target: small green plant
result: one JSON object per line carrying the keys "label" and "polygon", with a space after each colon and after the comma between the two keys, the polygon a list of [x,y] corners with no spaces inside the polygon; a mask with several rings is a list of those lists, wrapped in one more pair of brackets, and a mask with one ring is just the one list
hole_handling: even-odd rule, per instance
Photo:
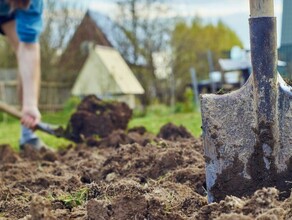
{"label": "small green plant", "polygon": [[87,197],[89,190],[88,188],[83,188],[78,191],[72,194],[65,194],[60,196],[56,198],[55,199],[52,195],[50,199],[62,201],[65,205],[67,208],[71,209],[78,206],[82,205],[87,199]]}

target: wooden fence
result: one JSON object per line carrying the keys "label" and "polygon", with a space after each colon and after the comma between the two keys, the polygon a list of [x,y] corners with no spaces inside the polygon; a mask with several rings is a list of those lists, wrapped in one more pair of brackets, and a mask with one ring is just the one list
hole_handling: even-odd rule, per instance
{"label": "wooden fence", "polygon": [[[71,95],[71,84],[67,83],[59,82],[41,82],[41,90],[39,104],[39,108],[43,111],[56,111],[62,109],[65,103]],[[0,100],[10,105],[17,107],[19,106],[18,89],[17,70],[13,69],[0,69]]]}

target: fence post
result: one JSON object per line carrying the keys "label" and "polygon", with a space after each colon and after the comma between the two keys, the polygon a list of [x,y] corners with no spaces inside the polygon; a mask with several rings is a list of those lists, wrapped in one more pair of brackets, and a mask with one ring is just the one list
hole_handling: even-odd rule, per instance
{"label": "fence post", "polygon": [[193,68],[190,68],[191,77],[192,81],[192,85],[193,89],[194,97],[195,100],[194,100],[198,111],[200,111],[199,93],[198,84],[198,82],[195,68],[191,67]]}

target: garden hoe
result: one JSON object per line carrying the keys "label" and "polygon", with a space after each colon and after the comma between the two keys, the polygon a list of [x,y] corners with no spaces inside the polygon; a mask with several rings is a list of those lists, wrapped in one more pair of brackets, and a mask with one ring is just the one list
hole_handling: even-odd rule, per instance
{"label": "garden hoe", "polygon": [[252,73],[247,82],[240,90],[224,95],[202,95],[201,104],[203,128],[203,139],[206,163],[206,182],[209,202],[221,201],[226,195],[242,196],[249,196],[262,187],[276,187],[281,191],[280,195],[282,198],[289,197],[292,184],[292,88],[285,83],[277,71],[277,58],[276,19],[274,15],[274,5],[273,0],[250,0],[251,16],[249,20],[250,30]]}
{"label": "garden hoe", "polygon": [[[61,137],[68,139],[64,133],[64,129],[60,126],[52,125],[45,123],[41,122],[37,124],[36,129],[51,135],[58,137],[58,138]],[[1,111],[5,112],[14,117],[18,119],[21,119],[22,115],[21,114],[18,110],[0,101],[0,111]]]}

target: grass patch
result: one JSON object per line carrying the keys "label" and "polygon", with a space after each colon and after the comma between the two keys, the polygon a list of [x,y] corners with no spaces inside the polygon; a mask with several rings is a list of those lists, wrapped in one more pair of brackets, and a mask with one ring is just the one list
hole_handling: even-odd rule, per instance
{"label": "grass patch", "polygon": [[[20,127],[20,125],[19,121],[9,116],[8,116],[6,120],[1,122],[0,123],[0,144],[7,144],[11,145],[14,150],[19,150]],[[36,134],[49,146],[53,148],[61,148],[67,146],[73,142],[71,142],[65,139],[59,138],[58,138],[40,131],[36,131]],[[43,114],[43,116],[42,121],[47,122],[51,124],[61,125],[65,127],[65,126],[68,121],[70,117],[70,114],[66,114],[63,112],[59,112],[57,113],[47,113]]]}
{"label": "grass patch", "polygon": [[[170,122],[177,125],[182,125],[186,127],[195,137],[199,137],[201,134],[201,116],[199,112],[176,113],[171,109],[165,106],[159,105],[149,107],[145,116],[141,117],[134,117],[130,122],[128,127],[130,128],[138,126],[144,126],[150,133],[157,134],[162,126]],[[18,121],[8,116],[5,122],[0,122],[0,144],[8,144],[12,146],[17,151],[19,147],[20,125]],[[42,121],[52,124],[66,126],[68,122],[73,111],[69,109],[69,110],[59,112],[55,113],[44,113],[42,117]],[[42,132],[36,131],[37,135],[49,146],[55,148],[61,148],[67,146],[73,142],[71,142],[61,138],[57,138],[51,135],[46,134]]]}
{"label": "grass patch", "polygon": [[83,188],[78,191],[72,194],[66,194],[59,196],[56,198],[52,196],[51,195],[50,200],[55,200],[63,202],[66,207],[70,209],[71,209],[78,206],[82,205],[87,199],[88,194],[89,190],[88,188]]}
{"label": "grass patch", "polygon": [[144,126],[147,130],[148,131],[152,133],[157,134],[162,126],[170,122],[174,124],[179,126],[182,125],[188,129],[195,137],[199,137],[201,134],[201,117],[199,113],[192,112],[194,113],[181,113],[161,115],[148,115],[145,117],[140,118],[136,118],[130,121],[129,125],[129,129],[130,128],[137,126]]}

